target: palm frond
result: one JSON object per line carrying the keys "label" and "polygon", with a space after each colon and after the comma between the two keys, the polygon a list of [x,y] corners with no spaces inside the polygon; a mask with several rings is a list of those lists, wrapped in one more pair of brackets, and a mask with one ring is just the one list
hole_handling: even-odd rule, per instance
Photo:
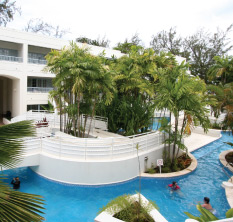
{"label": "palm frond", "polygon": [[8,185],[1,181],[2,177],[1,175],[0,180],[0,221],[12,222],[16,221],[29,222],[27,221],[39,222],[44,220],[43,216],[41,216],[41,214],[45,214],[41,211],[45,209],[42,206],[44,205],[44,201],[42,196],[31,194],[29,194],[13,190]]}
{"label": "palm frond", "polygon": [[27,137],[34,136],[35,134],[35,127],[33,126],[31,121],[20,121],[22,122],[12,123],[14,124],[5,125],[0,127],[0,166],[2,166],[6,168],[12,168],[14,167],[21,161],[23,152],[24,145],[23,144],[23,137]]}

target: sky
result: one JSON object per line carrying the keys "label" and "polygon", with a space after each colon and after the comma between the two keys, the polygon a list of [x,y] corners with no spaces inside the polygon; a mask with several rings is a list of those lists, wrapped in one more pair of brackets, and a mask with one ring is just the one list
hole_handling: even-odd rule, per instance
{"label": "sky", "polygon": [[[59,25],[63,29],[69,30],[69,33],[64,38],[68,40],[73,40],[80,36],[85,36],[92,39],[100,38],[104,37],[110,40],[110,47],[114,47],[119,42],[123,42],[126,38],[130,39],[136,32],[142,40],[145,46],[148,47],[152,38],[152,36],[163,30],[167,31],[172,27],[176,27],[177,32],[180,36],[185,37],[194,33],[201,28],[213,33],[219,28],[225,31],[233,22],[233,0],[114,0],[62,0],[16,0],[16,5],[21,7],[21,16],[16,15],[13,22],[8,23],[7,27],[16,29],[23,30],[29,20],[39,18],[46,22],[55,26]],[[233,30],[229,36],[233,41]]]}

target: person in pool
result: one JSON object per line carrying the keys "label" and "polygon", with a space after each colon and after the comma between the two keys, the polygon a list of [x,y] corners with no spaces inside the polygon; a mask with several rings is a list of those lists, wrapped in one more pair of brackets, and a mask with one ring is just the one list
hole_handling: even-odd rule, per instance
{"label": "person in pool", "polygon": [[20,187],[20,182],[19,177],[15,177],[17,178],[13,178],[13,181],[12,179],[11,184],[13,184],[13,189],[19,189]]}
{"label": "person in pool", "polygon": [[216,215],[216,210],[212,208],[212,207],[210,203],[209,204],[210,200],[208,197],[204,197],[204,204],[201,205],[202,207],[208,210],[213,214]]}
{"label": "person in pool", "polygon": [[167,185],[172,189],[170,190],[176,191],[174,190],[179,190],[180,188],[177,184],[177,182],[173,181],[172,184]]}

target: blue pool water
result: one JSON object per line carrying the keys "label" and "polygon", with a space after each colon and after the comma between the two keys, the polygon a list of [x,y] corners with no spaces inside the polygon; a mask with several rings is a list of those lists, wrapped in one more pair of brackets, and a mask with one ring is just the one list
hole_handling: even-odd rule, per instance
{"label": "blue pool water", "polygon": [[[181,188],[181,195],[175,192],[171,194],[166,186],[174,180],[173,178],[160,179],[142,178],[142,194],[147,198],[155,201],[159,207],[162,214],[169,222],[183,222],[187,217],[183,212],[187,211],[194,214],[198,215],[195,205],[198,201],[202,201],[204,196],[208,196],[214,208],[217,210],[219,218],[225,218],[225,213],[230,207],[227,202],[224,189],[221,186],[222,181],[226,181],[228,178],[223,172],[218,157],[223,150],[232,149],[229,145],[222,143],[226,141],[233,142],[233,137],[223,132],[222,138],[192,153],[198,159],[198,166],[196,170],[188,175],[180,177],[175,179]],[[21,191],[25,192],[38,194],[44,196],[46,203],[45,217],[47,222],[93,222],[100,207],[107,204],[112,199],[123,194],[134,194],[138,189],[138,178],[117,185],[97,186],[81,186],[62,184],[50,181],[36,174],[28,168],[21,168],[3,172],[9,176],[9,184],[11,178],[15,176],[19,176],[21,180]]]}
{"label": "blue pool water", "polygon": [[[160,119],[164,118],[163,117],[159,118],[161,117],[154,117],[153,120],[153,122],[150,128],[153,130],[158,130],[160,127],[161,126]],[[168,117],[164,117],[169,121],[170,121],[170,118]]]}

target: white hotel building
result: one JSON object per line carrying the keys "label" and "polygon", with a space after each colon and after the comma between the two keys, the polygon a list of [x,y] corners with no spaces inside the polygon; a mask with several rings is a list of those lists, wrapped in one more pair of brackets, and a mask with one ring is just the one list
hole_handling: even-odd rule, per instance
{"label": "white hotel building", "polygon": [[[0,117],[3,115],[7,115],[13,117],[24,114],[28,110],[40,110],[42,106],[48,104],[48,93],[52,88],[52,79],[56,76],[54,74],[43,71],[46,64],[45,55],[51,51],[51,49],[59,50],[70,43],[67,41],[37,34],[0,27]],[[92,54],[97,55],[104,51],[105,51],[106,57],[110,57],[113,55],[118,58],[122,55],[120,51],[79,43],[76,43],[81,47],[89,47]]]}

